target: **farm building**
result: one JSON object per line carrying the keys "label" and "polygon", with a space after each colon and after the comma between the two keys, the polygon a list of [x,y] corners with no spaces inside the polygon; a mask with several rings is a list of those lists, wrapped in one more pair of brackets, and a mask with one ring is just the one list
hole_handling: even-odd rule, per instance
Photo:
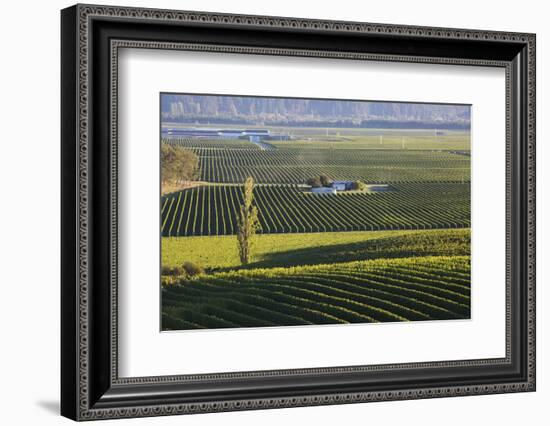
{"label": "farm building", "polygon": [[273,134],[268,130],[244,130],[240,137],[242,139],[248,139],[252,142],[256,142],[278,140],[290,140],[290,136],[281,134]]}
{"label": "farm building", "polygon": [[337,190],[335,188],[329,187],[313,187],[312,189],[311,187],[311,192],[317,194],[331,194],[335,195],[337,194]]}
{"label": "farm building", "polygon": [[217,130],[205,129],[189,129],[167,128],[163,128],[163,133],[170,135],[187,137],[200,138],[218,138],[219,134]]}
{"label": "farm building", "polygon": [[193,138],[220,139],[246,139],[252,142],[260,142],[264,140],[290,140],[290,135],[275,134],[271,134],[270,130],[266,129],[233,129],[197,128],[163,128],[163,133],[172,136],[177,136]]}
{"label": "farm building", "polygon": [[334,181],[330,184],[332,188],[338,191],[342,191],[351,190],[352,188],[353,182],[351,181]]}
{"label": "farm building", "polygon": [[221,130],[217,131],[217,137],[223,139],[238,139],[243,135],[243,131],[239,130],[233,130],[230,129],[226,130]]}

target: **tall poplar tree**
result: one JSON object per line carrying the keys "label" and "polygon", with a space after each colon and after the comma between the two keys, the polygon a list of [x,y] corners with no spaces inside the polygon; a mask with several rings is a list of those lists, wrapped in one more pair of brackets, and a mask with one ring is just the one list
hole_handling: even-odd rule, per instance
{"label": "tall poplar tree", "polygon": [[252,239],[259,227],[258,212],[257,207],[253,205],[253,197],[254,181],[252,177],[248,177],[245,182],[243,196],[243,203],[241,206],[237,224],[238,226],[237,235],[239,255],[242,264],[245,265],[249,263],[251,257]]}

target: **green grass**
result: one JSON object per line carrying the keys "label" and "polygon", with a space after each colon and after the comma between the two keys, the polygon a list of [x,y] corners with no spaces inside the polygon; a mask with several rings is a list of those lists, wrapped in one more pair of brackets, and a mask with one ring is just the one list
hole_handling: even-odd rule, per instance
{"label": "green grass", "polygon": [[446,131],[442,134],[435,135],[433,131],[392,130],[384,130],[374,129],[359,133],[341,132],[333,128],[328,135],[322,133],[305,135],[301,138],[290,141],[275,141],[271,144],[279,148],[296,149],[356,149],[389,150],[470,150],[470,137],[469,132]]}
{"label": "green grass", "polygon": [[[421,150],[470,150],[470,132],[461,130],[438,130],[436,135],[433,129],[392,129],[358,128],[293,127],[254,126],[258,128],[265,128],[276,134],[290,134],[295,138],[291,141],[268,141],[272,144],[282,148],[340,148],[363,149],[401,149],[404,137],[406,149]],[[209,126],[205,125],[200,127],[225,128],[232,128],[236,126],[216,124]],[[186,125],[171,123],[168,127],[183,128],[194,127],[194,125]],[[218,139],[213,142],[221,142],[220,146],[227,144]],[[207,146],[199,141],[196,146]],[[178,139],[176,136],[169,139]],[[379,142],[382,136],[382,143]]]}
{"label": "green grass", "polygon": [[244,270],[203,275],[193,279],[182,279],[176,284],[164,286],[162,290],[162,326],[163,330],[180,329],[252,327],[409,321],[465,319],[470,318],[470,256],[425,257],[398,259],[382,259],[341,263],[277,268]]}
{"label": "green grass", "polygon": [[[273,234],[257,235],[254,241],[252,261],[248,268],[263,268],[325,263],[384,258],[436,255],[468,255],[470,250],[470,229],[457,229],[456,230],[400,231],[359,232],[292,234]],[[240,267],[235,236],[220,236],[216,237],[174,237],[162,238],[162,266],[180,266],[186,261],[190,261],[210,270],[230,269]]]}

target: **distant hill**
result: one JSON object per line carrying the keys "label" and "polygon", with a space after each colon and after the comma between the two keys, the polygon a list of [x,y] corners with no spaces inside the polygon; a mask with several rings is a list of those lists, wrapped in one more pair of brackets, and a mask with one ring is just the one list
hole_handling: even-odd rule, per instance
{"label": "distant hill", "polygon": [[253,97],[204,95],[183,95],[167,94],[161,96],[161,112],[163,121],[199,123],[218,123],[260,125],[319,126],[330,125],[336,127],[364,127],[383,126],[392,127],[411,127],[470,128],[470,106],[452,105],[386,102],[351,101],[308,99]]}

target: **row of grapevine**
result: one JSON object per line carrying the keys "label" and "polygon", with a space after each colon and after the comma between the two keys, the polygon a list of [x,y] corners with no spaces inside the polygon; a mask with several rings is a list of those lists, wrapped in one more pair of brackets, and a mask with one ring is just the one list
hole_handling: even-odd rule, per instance
{"label": "row of grapevine", "polygon": [[258,150],[260,149],[256,144],[252,143],[248,140],[238,139],[217,139],[182,137],[171,137],[162,139],[162,143],[180,146],[186,148],[193,148],[198,149],[202,148],[223,149],[245,149]]}
{"label": "row of grapevine", "polygon": [[[340,193],[336,195],[322,195],[310,193],[297,186],[259,185],[254,189],[255,203],[258,208],[262,233],[292,233],[413,229],[458,228],[470,227],[470,184],[450,183],[428,183],[394,184],[395,191],[380,193]],[[242,201],[242,187],[235,185],[207,185],[177,192],[162,197],[162,236],[221,235],[236,234],[237,213]]]}
{"label": "row of grapevine", "polygon": [[323,165],[344,166],[355,166],[384,167],[391,165],[398,167],[410,167],[423,168],[428,167],[451,168],[469,168],[469,159],[463,155],[445,151],[403,151],[352,149],[329,150],[303,149],[280,149],[274,150],[238,149],[190,148],[200,157],[215,159],[217,164],[232,166],[315,166]]}
{"label": "row of grapevine", "polygon": [[442,181],[461,182],[470,180],[470,158],[450,151],[386,150],[358,149],[288,149],[260,150],[254,143],[238,140],[220,140],[212,141],[196,139],[166,140],[167,143],[183,146],[192,151],[199,157],[201,175],[199,180],[220,183],[242,183],[248,176],[252,176],[257,183],[282,183],[291,184],[304,183],[307,178],[324,174],[334,180],[359,180],[375,183],[430,181]]}
{"label": "row of grapevine", "polygon": [[163,329],[221,328],[230,327],[251,327],[293,325],[407,321],[455,319],[466,319],[470,317],[470,260],[468,256],[428,257],[397,259],[385,259],[300,267],[244,270],[211,274],[188,280],[182,279],[178,284],[165,286],[162,291]]}
{"label": "row of grapevine", "polygon": [[201,180],[212,182],[231,183],[241,183],[250,175],[259,183],[304,183],[307,178],[324,174],[334,180],[360,180],[373,183],[386,182],[445,181],[470,181],[470,163],[467,157],[447,152],[404,151],[399,152],[364,150],[319,150],[232,150],[194,149],[200,160]]}

